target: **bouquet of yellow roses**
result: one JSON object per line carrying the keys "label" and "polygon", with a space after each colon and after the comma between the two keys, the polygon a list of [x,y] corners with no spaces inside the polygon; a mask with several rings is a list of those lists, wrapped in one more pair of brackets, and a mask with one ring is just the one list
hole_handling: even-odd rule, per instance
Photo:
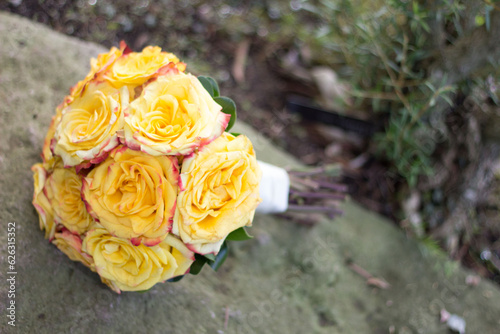
{"label": "bouquet of yellow roses", "polygon": [[216,269],[222,262],[227,252],[226,240],[241,240],[249,237],[243,227],[251,225],[256,208],[260,202],[259,185],[261,174],[251,142],[246,136],[227,132],[235,121],[236,109],[233,100],[220,95],[216,81],[207,77],[197,77],[185,72],[186,66],[174,55],[163,51],[158,47],[147,47],[141,52],[133,52],[124,43],[91,61],[90,73],[73,88],[57,108],[45,140],[42,155],[43,163],[34,164],[34,205],[39,215],[40,226],[46,237],[72,260],[80,262],[99,274],[103,282],[116,292],[146,290],[159,282],[178,279],[188,272],[196,274],[206,262]]}

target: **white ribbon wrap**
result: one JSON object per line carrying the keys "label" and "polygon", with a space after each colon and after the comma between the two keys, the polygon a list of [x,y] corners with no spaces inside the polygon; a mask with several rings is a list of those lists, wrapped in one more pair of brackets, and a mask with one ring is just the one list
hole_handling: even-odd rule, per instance
{"label": "white ribbon wrap", "polygon": [[285,212],[288,207],[288,203],[290,180],[287,171],[282,168],[261,161],[257,161],[262,171],[262,177],[259,190],[262,201],[257,208],[256,211],[260,213],[278,213]]}

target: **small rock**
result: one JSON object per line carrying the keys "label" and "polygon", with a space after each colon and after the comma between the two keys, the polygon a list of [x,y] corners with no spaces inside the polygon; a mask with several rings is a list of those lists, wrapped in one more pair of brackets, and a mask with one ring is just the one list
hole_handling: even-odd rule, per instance
{"label": "small rock", "polygon": [[465,281],[468,286],[477,286],[481,280],[481,277],[477,275],[467,275],[466,279]]}
{"label": "small rock", "polygon": [[465,334],[466,323],[464,319],[463,318],[459,316],[454,314],[450,314],[446,309],[442,309],[440,313],[441,317],[441,322],[446,322],[446,324],[451,331],[461,334]]}
{"label": "small rock", "polygon": [[456,315],[452,314],[448,320],[447,323],[448,328],[452,329],[451,330],[461,334],[465,334],[465,331],[466,323],[464,319]]}

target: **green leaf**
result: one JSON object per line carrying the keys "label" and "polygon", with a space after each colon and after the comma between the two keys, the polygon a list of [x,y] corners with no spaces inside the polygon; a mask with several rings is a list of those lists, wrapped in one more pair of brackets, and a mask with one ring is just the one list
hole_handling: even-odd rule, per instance
{"label": "green leaf", "polygon": [[485,24],[485,20],[484,16],[480,15],[476,15],[475,18],[475,25],[477,26],[481,26]]}
{"label": "green leaf", "polygon": [[226,242],[225,241],[222,245],[222,246],[218,253],[214,262],[209,263],[210,267],[215,271],[217,271],[224,262],[227,257],[228,253],[228,247]]}
{"label": "green leaf", "polygon": [[[203,267],[206,263],[216,272],[224,262],[227,256],[228,252],[228,248],[226,242],[224,242],[221,247],[217,255],[211,254],[207,254],[203,255],[199,254],[195,254],[195,260],[191,266],[189,273],[193,275],[198,275],[201,271]],[[168,280],[173,282],[178,281],[174,279]],[[177,279],[180,280],[181,278]]]}
{"label": "green leaf", "polygon": [[450,98],[450,97],[446,95],[442,95],[441,98],[442,98],[451,106],[453,106],[454,103],[453,102]]}
{"label": "green leaf", "polygon": [[214,79],[210,77],[204,76],[198,76],[198,79],[203,86],[209,93],[213,98],[218,97],[219,97],[220,93],[218,85]]}
{"label": "green leaf", "polygon": [[208,259],[208,260],[213,262],[214,261],[216,260],[216,256],[214,254],[210,253],[208,254],[207,254],[202,255]]}
{"label": "green leaf", "polygon": [[179,275],[181,276],[177,276],[167,280],[167,282],[177,282],[181,280],[183,277],[184,279],[184,275]]}
{"label": "green leaf", "polygon": [[423,29],[428,33],[431,31],[430,26],[426,23],[428,22],[422,21],[420,22]]}
{"label": "green leaf", "polygon": [[202,76],[198,76],[198,79],[202,85],[213,98],[214,96],[214,94],[212,85],[208,77]]}
{"label": "green leaf", "polygon": [[253,238],[253,236],[249,235],[245,228],[243,227],[240,228],[230,233],[226,238],[227,241],[241,241],[248,240]]}
{"label": "green leaf", "polygon": [[231,132],[231,136],[232,135],[236,137],[240,135],[240,133]]}
{"label": "green leaf", "polygon": [[419,10],[418,4],[415,0],[412,4],[413,10],[414,14],[418,14]]}
{"label": "green leaf", "polygon": [[222,112],[226,113],[232,115],[225,131],[229,131],[232,127],[234,124],[236,120],[236,105],[233,100],[227,97],[223,97],[219,96],[214,98],[215,102],[222,106]]}
{"label": "green leaf", "polygon": [[206,77],[210,82],[212,86],[214,94],[214,97],[219,97],[220,95],[220,90],[218,85],[216,81],[211,77]]}
{"label": "green leaf", "polygon": [[435,86],[429,81],[424,82],[424,84],[434,93],[436,90]]}
{"label": "green leaf", "polygon": [[195,275],[199,274],[199,273],[205,264],[206,263],[209,261],[205,256],[199,254],[195,254],[195,260],[191,266],[190,269],[189,273],[193,275]]}

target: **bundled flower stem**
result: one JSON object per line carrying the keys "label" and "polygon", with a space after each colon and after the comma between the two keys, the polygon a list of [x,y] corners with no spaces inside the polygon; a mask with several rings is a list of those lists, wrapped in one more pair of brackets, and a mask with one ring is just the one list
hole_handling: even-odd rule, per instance
{"label": "bundled flower stem", "polygon": [[[344,213],[339,208],[342,201],[346,198],[347,186],[339,182],[341,171],[340,165],[335,164],[319,167],[303,167],[299,169],[288,170],[290,181],[289,201],[287,213],[287,217],[309,225],[315,220],[309,213],[318,213],[325,214],[330,218],[334,218]],[[299,215],[301,214],[308,213],[308,215]]]}

